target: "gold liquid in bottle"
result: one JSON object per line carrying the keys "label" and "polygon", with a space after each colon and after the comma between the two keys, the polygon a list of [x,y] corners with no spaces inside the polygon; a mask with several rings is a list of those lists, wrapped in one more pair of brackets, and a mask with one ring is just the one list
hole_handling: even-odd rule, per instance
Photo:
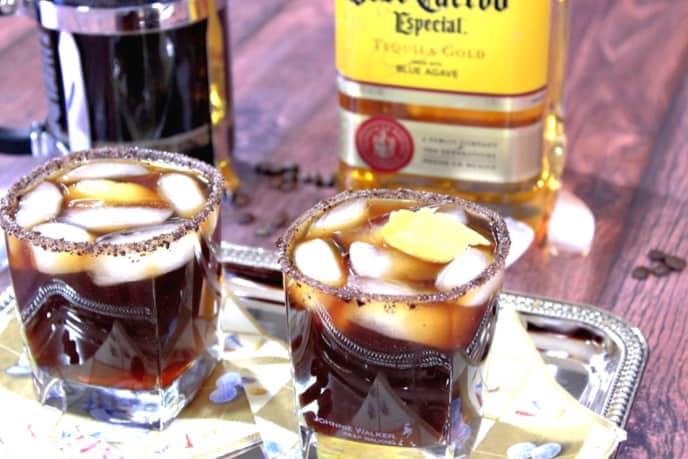
{"label": "gold liquid in bottle", "polygon": [[232,166],[231,157],[233,145],[233,120],[232,105],[230,97],[231,91],[231,80],[229,68],[231,60],[228,47],[228,36],[229,32],[225,8],[216,9],[216,0],[209,0],[209,8],[213,11],[217,11],[217,15],[209,14],[207,31],[208,43],[208,55],[210,114],[213,136],[213,148],[214,164],[224,178],[226,190],[233,191],[239,187],[240,181]]}
{"label": "gold liquid in bottle", "polygon": [[412,1],[372,2],[368,0],[336,0],[336,36],[340,122],[339,187],[349,189],[410,187],[457,195],[493,206],[503,214],[527,222],[542,237],[559,188],[565,150],[561,97],[566,49],[567,0],[540,0],[517,2],[512,0]]}

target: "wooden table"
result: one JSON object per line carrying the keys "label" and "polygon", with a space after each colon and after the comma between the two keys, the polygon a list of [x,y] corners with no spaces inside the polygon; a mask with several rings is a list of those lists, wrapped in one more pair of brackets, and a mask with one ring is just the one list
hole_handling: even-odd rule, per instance
{"label": "wooden table", "polygon": [[[688,1],[654,0],[650,2],[573,0],[569,65],[566,92],[569,146],[564,187],[583,199],[596,215],[596,236],[589,256],[553,256],[544,247],[534,247],[509,270],[506,288],[570,301],[594,304],[618,314],[641,328],[651,346],[649,363],[627,426],[629,437],[620,449],[619,458],[685,458],[688,452],[688,271],[642,282],[629,277],[634,265],[645,263],[648,250],[655,247],[687,257],[688,250]],[[333,2],[329,0],[262,0],[258,2],[230,0],[236,129],[236,162],[243,176],[248,168],[240,164],[267,158],[290,159],[311,158],[308,165],[315,170],[333,170],[337,155],[337,112],[333,55]],[[25,18],[0,19],[0,125],[20,127],[43,118],[46,111],[35,23]],[[0,185],[4,186],[30,166],[30,159],[0,155]],[[329,190],[311,188],[294,195],[287,206],[305,208]],[[229,238],[252,240],[246,231],[235,225]],[[257,208],[273,199],[269,190],[254,197]],[[245,179],[246,186],[262,186],[251,173]],[[8,284],[7,274],[1,275],[1,287]]]}

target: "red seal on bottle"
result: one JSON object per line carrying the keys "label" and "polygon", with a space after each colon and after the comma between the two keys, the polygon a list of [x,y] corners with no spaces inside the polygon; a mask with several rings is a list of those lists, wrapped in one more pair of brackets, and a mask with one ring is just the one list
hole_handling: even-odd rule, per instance
{"label": "red seal on bottle", "polygon": [[366,164],[370,166],[372,170],[384,172],[395,172],[406,166],[412,160],[414,149],[413,138],[405,127],[395,119],[389,116],[373,116],[360,125],[356,130],[355,141],[357,152]]}

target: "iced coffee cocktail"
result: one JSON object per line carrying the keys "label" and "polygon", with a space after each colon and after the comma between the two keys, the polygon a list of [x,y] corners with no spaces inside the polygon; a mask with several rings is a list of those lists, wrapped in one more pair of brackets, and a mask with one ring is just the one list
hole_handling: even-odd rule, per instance
{"label": "iced coffee cocktail", "polygon": [[94,150],[75,154],[46,163],[10,187],[0,210],[0,222],[6,234],[10,270],[23,339],[30,359],[37,396],[42,403],[90,414],[101,420],[159,428],[166,426],[194,396],[215,365],[219,355],[218,322],[221,294],[221,266],[215,255],[220,239],[219,211],[223,188],[222,177],[210,166],[182,155],[127,148]]}
{"label": "iced coffee cocktail", "polygon": [[405,190],[374,190],[342,193],[311,208],[290,227],[280,244],[288,320],[288,329],[297,406],[304,450],[357,455],[357,447],[375,447],[375,455],[394,457],[419,449],[428,457],[452,457],[470,451],[479,427],[483,392],[483,363],[488,352],[497,315],[497,297],[503,281],[504,264],[510,243],[504,222],[495,212],[466,201],[441,195]]}

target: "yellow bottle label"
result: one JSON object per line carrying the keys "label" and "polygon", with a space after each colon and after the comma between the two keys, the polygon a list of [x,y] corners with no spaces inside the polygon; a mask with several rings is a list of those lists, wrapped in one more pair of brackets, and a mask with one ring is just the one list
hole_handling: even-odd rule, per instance
{"label": "yellow bottle label", "polygon": [[338,71],[347,78],[359,82],[409,88],[509,96],[529,93],[545,88],[547,80],[548,52],[551,0],[335,0],[336,36],[336,58]]}

